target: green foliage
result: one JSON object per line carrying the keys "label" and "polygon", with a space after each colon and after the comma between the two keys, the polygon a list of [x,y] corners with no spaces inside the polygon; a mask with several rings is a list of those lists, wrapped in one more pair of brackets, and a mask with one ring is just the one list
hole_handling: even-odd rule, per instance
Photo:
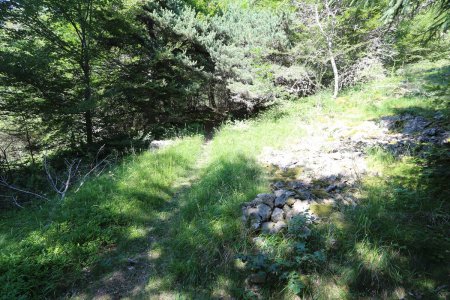
{"label": "green foliage", "polygon": [[[269,283],[265,286],[278,285],[284,282],[289,290],[294,294],[300,294],[305,286],[305,284],[302,280],[302,275],[307,274],[311,269],[315,269],[325,262],[326,258],[323,250],[316,250],[310,249],[310,240],[311,230],[307,228],[308,220],[307,216],[300,215],[290,220],[288,224],[288,234],[282,237],[283,245],[277,252],[270,250],[270,247],[280,247],[276,243],[281,241],[280,239],[268,237],[261,237],[259,243],[265,244],[262,250],[264,252],[253,255],[238,255],[237,257],[245,263],[245,268],[254,273],[258,273],[267,274]],[[298,270],[301,270],[302,274],[298,274]]]}
{"label": "green foliage", "polygon": [[396,32],[396,38],[395,49],[397,52],[396,59],[401,64],[415,62],[426,59],[437,60],[444,58],[449,54],[448,50],[450,45],[450,39],[449,35],[445,33],[434,39],[427,41],[427,34],[425,29],[431,26],[435,19],[435,11],[427,11],[417,15],[414,18],[401,21]]}

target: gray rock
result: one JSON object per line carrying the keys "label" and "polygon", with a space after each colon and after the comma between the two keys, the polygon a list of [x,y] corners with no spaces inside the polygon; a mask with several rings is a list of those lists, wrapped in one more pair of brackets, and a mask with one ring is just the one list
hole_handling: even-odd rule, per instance
{"label": "gray rock", "polygon": [[286,217],[287,215],[287,214],[293,209],[288,205],[284,205],[283,208],[282,208],[285,214]]}
{"label": "gray rock", "polygon": [[278,189],[282,189],[285,185],[283,182],[279,181],[273,184],[273,186],[274,188],[278,190]]}
{"label": "gray rock", "polygon": [[289,187],[293,189],[301,189],[306,187],[307,186],[303,183],[299,181],[294,181],[289,183]]}
{"label": "gray rock", "polygon": [[276,197],[272,194],[265,193],[263,194],[259,194],[257,195],[257,199],[260,199],[261,203],[265,204],[271,207],[272,209],[274,206],[274,201]]}
{"label": "gray rock", "polygon": [[328,186],[325,190],[327,193],[329,193],[337,189],[339,187],[336,185],[332,185]]}
{"label": "gray rock", "polygon": [[280,197],[285,195],[287,191],[283,189],[279,189],[281,190],[276,190],[274,193],[275,197]]}
{"label": "gray rock", "polygon": [[291,191],[282,190],[278,190],[274,192],[276,197],[275,202],[275,206],[278,207],[282,207],[286,202],[289,197],[296,195],[296,193]]}
{"label": "gray rock", "polygon": [[271,220],[274,222],[278,222],[283,220],[284,218],[284,213],[283,209],[277,207],[277,209],[276,207],[272,213],[271,218]]}
{"label": "gray rock", "polygon": [[309,202],[306,200],[298,200],[293,204],[292,208],[293,212],[298,214],[299,213],[305,212],[309,210],[310,206]]}
{"label": "gray rock", "polygon": [[263,233],[270,234],[275,234],[281,231],[282,229],[287,228],[287,226],[286,222],[282,221],[278,221],[280,222],[266,222],[262,224],[261,229]]}
{"label": "gray rock", "polygon": [[285,220],[288,221],[289,221],[297,214],[291,209],[285,212]]}
{"label": "gray rock", "polygon": [[150,143],[149,147],[151,150],[155,150],[165,148],[173,144],[175,142],[172,140],[155,140]]}
{"label": "gray rock", "polygon": [[267,219],[263,219],[263,215],[265,218],[267,214],[270,217],[271,208],[264,204],[261,204],[256,207],[244,207],[243,210],[243,221],[253,230],[257,230],[260,228],[262,221],[264,221]]}
{"label": "gray rock", "polygon": [[262,237],[258,236],[259,237],[255,237],[252,239],[254,246],[255,244],[258,248],[262,248],[263,247],[265,243],[264,244],[264,239]]}
{"label": "gray rock", "polygon": [[427,126],[431,124],[432,123],[422,117],[418,116],[408,120],[404,123],[403,133],[408,134],[413,134],[424,130]]}
{"label": "gray rock", "polygon": [[261,219],[259,218],[253,218],[251,219],[250,220],[250,229],[256,231],[261,227]]}
{"label": "gray rock", "polygon": [[283,195],[276,198],[275,201],[275,206],[278,207],[283,207],[285,205],[287,198],[285,194],[283,194]]}
{"label": "gray rock", "polygon": [[269,220],[271,215],[272,210],[271,207],[265,204],[260,204],[255,208],[256,212],[255,210],[256,213],[261,219],[263,221]]}
{"label": "gray rock", "polygon": [[387,116],[380,119],[380,126],[386,128],[390,130],[392,130],[396,129],[400,125],[401,119],[399,116]]}
{"label": "gray rock", "polygon": [[275,223],[275,227],[274,228],[276,232],[278,232],[282,231],[282,230],[287,228],[287,223],[284,221],[279,221]]}
{"label": "gray rock", "polygon": [[262,220],[262,219],[257,208],[255,207],[244,207],[243,210],[243,221],[248,225],[249,225],[252,230],[258,230],[261,224]]}
{"label": "gray rock", "polygon": [[301,200],[307,200],[312,198],[311,192],[310,194],[308,191],[297,191],[296,195],[296,199],[297,198]]}
{"label": "gray rock", "polygon": [[263,203],[262,200],[263,199],[258,198],[256,198],[250,202],[247,206],[256,207],[258,205]]}
{"label": "gray rock", "polygon": [[428,136],[436,136],[438,134],[438,130],[435,128],[430,128],[428,129],[427,129],[423,131],[423,135]]}

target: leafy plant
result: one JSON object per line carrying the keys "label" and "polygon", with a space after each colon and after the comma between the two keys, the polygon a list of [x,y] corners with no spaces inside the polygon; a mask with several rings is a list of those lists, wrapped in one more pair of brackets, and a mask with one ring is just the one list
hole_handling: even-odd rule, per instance
{"label": "leafy plant", "polygon": [[[321,249],[315,250],[311,249],[309,239],[311,236],[311,231],[307,226],[309,218],[308,215],[300,215],[291,219],[288,224],[288,232],[283,239],[287,239],[289,246],[286,251],[276,256],[266,250],[253,255],[239,255],[236,257],[244,262],[247,270],[253,273],[263,272],[269,277],[274,284],[286,284],[286,286],[293,294],[300,294],[305,286],[300,275],[306,275],[309,270],[314,267],[318,267],[326,261],[325,252]],[[278,246],[276,242],[270,246],[275,248]]]}

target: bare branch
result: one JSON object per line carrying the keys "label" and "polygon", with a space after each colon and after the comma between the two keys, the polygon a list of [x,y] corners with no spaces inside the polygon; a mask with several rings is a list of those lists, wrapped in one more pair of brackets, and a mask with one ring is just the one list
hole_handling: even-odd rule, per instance
{"label": "bare branch", "polygon": [[49,200],[48,198],[40,194],[36,193],[23,189],[20,188],[8,183],[4,177],[1,177],[0,180],[0,185],[9,189],[22,193],[34,196],[41,199],[45,200]]}

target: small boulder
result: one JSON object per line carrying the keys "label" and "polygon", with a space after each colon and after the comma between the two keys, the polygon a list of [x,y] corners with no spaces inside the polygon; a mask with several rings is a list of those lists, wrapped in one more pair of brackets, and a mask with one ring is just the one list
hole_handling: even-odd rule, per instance
{"label": "small boulder", "polygon": [[281,197],[285,195],[287,191],[283,189],[278,189],[280,190],[276,190],[274,193],[275,197]]}
{"label": "small boulder", "polygon": [[282,229],[287,228],[287,226],[286,222],[282,221],[277,221],[279,222],[266,222],[262,224],[261,228],[263,233],[270,234],[275,234],[281,231]]}
{"label": "small boulder", "polygon": [[333,184],[333,185],[328,186],[325,190],[328,194],[329,193],[337,189],[338,187],[338,186]]}
{"label": "small boulder", "polygon": [[284,218],[284,213],[283,209],[276,207],[278,208],[275,208],[272,214],[271,219],[274,222],[278,222],[283,220]]}
{"label": "small boulder", "polygon": [[299,200],[295,202],[292,207],[293,212],[298,214],[299,213],[305,212],[308,211],[310,206],[308,201],[306,200]]}
{"label": "small boulder", "polygon": [[274,206],[274,202],[276,198],[276,196],[272,194],[265,193],[263,194],[259,194],[257,195],[257,199],[260,199],[261,203],[265,204],[271,207],[272,209]]}
{"label": "small boulder", "polygon": [[312,197],[311,193],[307,192],[308,191],[298,190],[296,193],[295,197],[301,200],[307,200],[312,198]]}
{"label": "small boulder", "polygon": [[295,195],[295,193],[291,191],[282,190],[278,190],[274,192],[276,197],[275,202],[275,206],[278,207],[282,207],[284,206],[288,198]]}
{"label": "small boulder", "polygon": [[250,229],[256,231],[260,228],[261,224],[261,219],[259,218],[254,218],[250,219]]}
{"label": "small boulder", "polygon": [[155,150],[165,148],[173,144],[175,142],[172,140],[153,140],[150,144],[149,146],[150,150]]}
{"label": "small boulder", "polygon": [[404,123],[403,133],[408,134],[413,134],[424,130],[427,126],[431,124],[431,122],[430,122],[424,118],[419,116],[406,120],[405,125]]}
{"label": "small boulder", "polygon": [[292,206],[296,201],[297,200],[293,197],[290,197],[286,199],[286,203],[287,205]]}
{"label": "small boulder", "polygon": [[277,182],[272,185],[275,190],[277,190],[282,189],[285,185],[283,182],[279,181]]}
{"label": "small boulder", "polygon": [[265,204],[261,204],[256,207],[256,208],[255,207],[257,215],[262,219],[260,220],[264,221],[269,220],[271,215],[272,210],[271,207]]}
{"label": "small boulder", "polygon": [[303,183],[299,181],[293,181],[289,183],[289,187],[291,187],[293,189],[301,189],[306,187],[307,186]]}
{"label": "small boulder", "polygon": [[283,208],[282,208],[285,214],[286,217],[287,215],[287,214],[293,209],[288,205],[284,205]]}
{"label": "small boulder", "polygon": [[283,207],[285,204],[287,199],[285,194],[281,196],[276,198],[275,201],[275,206],[278,207]]}
{"label": "small boulder", "polygon": [[261,224],[262,219],[257,208],[253,207],[247,207],[243,208],[243,221],[249,225],[252,230],[258,230]]}

